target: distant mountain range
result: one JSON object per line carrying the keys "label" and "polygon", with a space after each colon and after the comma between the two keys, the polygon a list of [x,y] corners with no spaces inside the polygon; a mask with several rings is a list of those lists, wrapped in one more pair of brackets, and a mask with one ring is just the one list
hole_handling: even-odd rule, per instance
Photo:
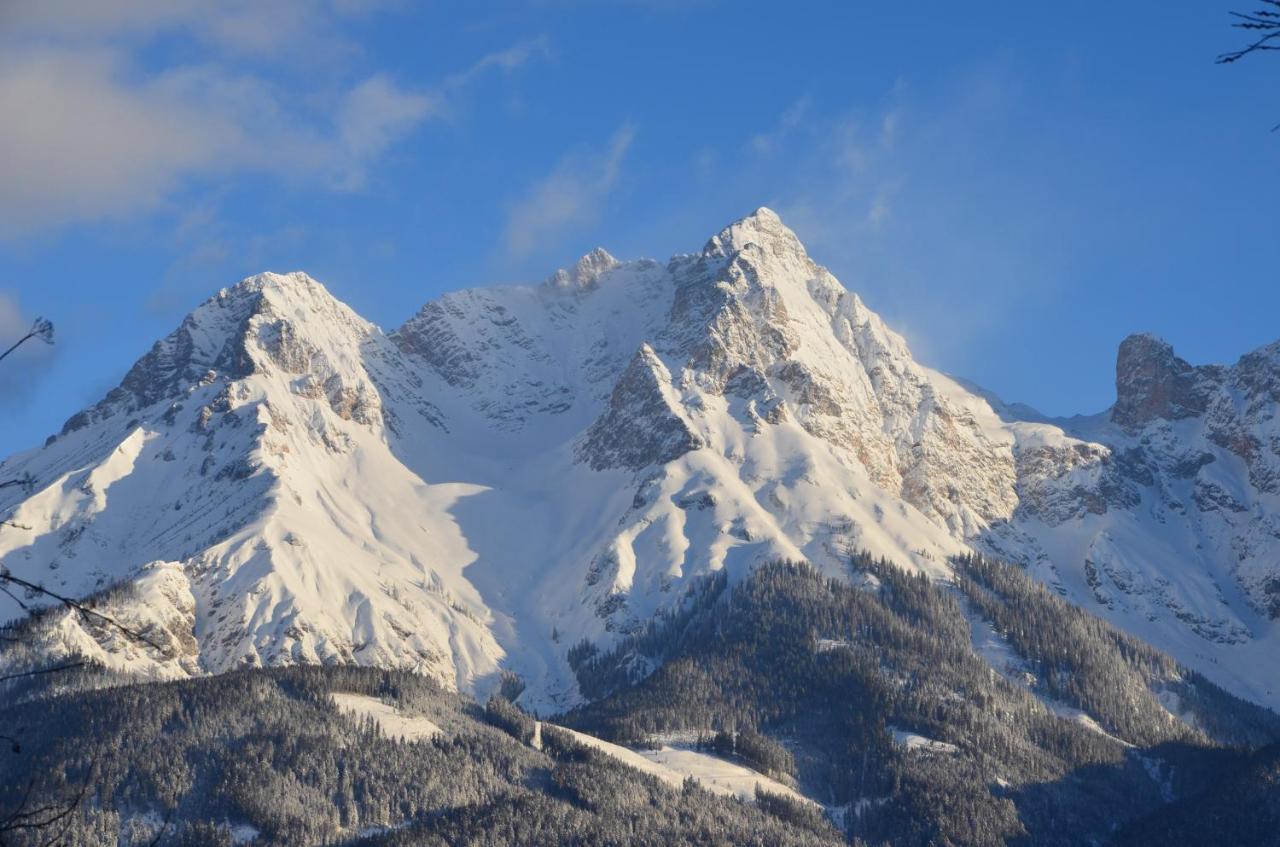
{"label": "distant mountain range", "polygon": [[[15,575],[72,596],[92,596],[118,620],[148,632],[156,648],[57,610],[33,623],[23,650],[0,654],[6,665],[79,653],[113,668],[164,679],[249,666],[345,663],[415,671],[481,697],[518,676],[525,706],[558,711],[584,702],[567,654],[584,640],[604,650],[635,636],[702,578],[724,571],[735,582],[765,562],[806,561],[828,576],[851,579],[850,556],[861,551],[948,584],[959,556],[976,552],[1012,562],[1062,596],[1148,642],[1238,696],[1275,709],[1280,693],[1280,343],[1246,354],[1233,366],[1191,366],[1154,336],[1132,335],[1118,350],[1115,406],[1097,416],[1052,421],[915,362],[905,342],[822,267],[772,211],[763,208],[714,235],[699,253],[623,263],[599,249],[536,286],[474,289],[439,297],[391,333],[370,324],[304,274],[254,276],[213,296],[152,348],[101,402],[74,415],[55,438],[0,463],[0,479],[23,482],[0,490],[0,563]],[[4,620],[23,615],[5,599]]]}

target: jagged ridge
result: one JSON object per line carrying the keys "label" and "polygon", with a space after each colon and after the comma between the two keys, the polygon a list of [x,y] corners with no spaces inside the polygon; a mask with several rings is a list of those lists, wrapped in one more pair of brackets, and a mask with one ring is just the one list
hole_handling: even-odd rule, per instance
{"label": "jagged ridge", "polygon": [[349,662],[411,668],[463,687],[482,691],[505,665],[526,678],[530,703],[568,704],[579,695],[564,658],[568,644],[631,632],[674,601],[689,579],[782,558],[807,560],[831,576],[845,575],[849,551],[864,550],[947,580],[948,557],[977,549],[1023,563],[1034,575],[1248,698],[1275,703],[1259,669],[1277,670],[1275,549],[1280,549],[1277,354],[1269,347],[1228,368],[1193,368],[1151,337],[1126,340],[1118,362],[1118,402],[1109,414],[1069,424],[1013,418],[1008,408],[913,360],[906,343],[820,265],[773,212],[762,209],[716,234],[701,251],[660,262],[619,262],[601,249],[536,286],[468,290],[436,299],[390,335],[362,320],[303,274],[255,276],[205,303],[145,356],[102,402],[72,418],[52,444],[5,461],[1,472],[31,484],[0,491],[5,516],[32,529],[0,534],[0,562],[25,577],[83,595],[122,580],[140,586],[118,598],[120,615],[148,601],[151,582],[166,585],[175,655],[137,656],[63,620],[50,651],[88,651],[128,669],[171,675],[220,670],[240,663]]}

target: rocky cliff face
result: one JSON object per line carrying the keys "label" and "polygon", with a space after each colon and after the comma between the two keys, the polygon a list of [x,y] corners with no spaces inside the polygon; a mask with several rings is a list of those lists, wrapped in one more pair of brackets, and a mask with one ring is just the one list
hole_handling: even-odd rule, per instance
{"label": "rocky cliff face", "polygon": [[[1111,416],[1137,438],[1143,483],[1161,493],[1161,507],[1194,524],[1199,532],[1229,546],[1235,561],[1229,569],[1254,609],[1273,619],[1280,616],[1280,567],[1275,566],[1272,545],[1276,539],[1275,497],[1280,491],[1280,435],[1275,418],[1280,392],[1280,347],[1274,344],[1243,356],[1234,366],[1190,366],[1175,357],[1168,345],[1145,336],[1126,339],[1118,358],[1117,403]],[[1141,386],[1152,366],[1149,358],[1130,359],[1136,338],[1146,339],[1137,346],[1157,349],[1161,387]],[[1180,482],[1190,481],[1190,499],[1179,498],[1177,491]],[[1123,406],[1144,413],[1132,416],[1116,412]],[[1139,377],[1124,376],[1130,366],[1139,371]]]}
{"label": "rocky cliff face", "polygon": [[695,433],[672,386],[672,375],[649,344],[643,344],[614,387],[606,410],[587,431],[576,452],[577,458],[594,469],[622,468],[640,470],[651,465],[668,463],[703,445]]}
{"label": "rocky cliff face", "polygon": [[28,483],[0,490],[2,515],[27,529],[0,533],[0,563],[25,577],[78,595],[124,583],[103,600],[120,615],[168,631],[169,650],[153,656],[61,618],[41,635],[49,652],[88,652],[121,666],[166,676],[218,671],[243,663],[350,662],[412,668],[482,694],[504,666],[525,677],[531,703],[563,706],[577,695],[564,653],[581,638],[608,642],[678,601],[688,580],[719,570],[742,571],[771,558],[806,559],[833,576],[845,575],[849,550],[866,550],[945,581],[951,556],[976,548],[1019,562],[1059,591],[1144,636],[1240,694],[1273,703],[1262,672],[1280,671],[1275,615],[1280,608],[1280,545],[1279,348],[1263,348],[1229,368],[1191,366],[1150,335],[1125,340],[1117,362],[1117,405],[1106,415],[1069,422],[1028,419],[914,360],[905,342],[808,254],[776,214],[764,208],[717,233],[696,254],[623,263],[599,249],[535,286],[463,291],[435,300],[390,335],[365,322],[304,275],[254,277],[214,297],[146,355],[102,402],[72,418],[50,445],[5,460],[0,475]]}
{"label": "rocky cliff face", "polygon": [[1205,411],[1212,391],[1221,378],[1223,369],[1212,366],[1197,369],[1175,355],[1171,345],[1150,334],[1135,334],[1125,339],[1120,346],[1116,366],[1116,402],[1111,411],[1111,419],[1125,428],[1141,427],[1157,419],[1176,420],[1201,414]]}

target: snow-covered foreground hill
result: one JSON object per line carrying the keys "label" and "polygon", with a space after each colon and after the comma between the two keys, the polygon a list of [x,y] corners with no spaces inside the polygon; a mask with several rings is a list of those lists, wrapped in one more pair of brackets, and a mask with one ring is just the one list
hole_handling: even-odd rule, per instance
{"label": "snow-covered foreground hill", "polygon": [[[1241,696],[1280,706],[1280,565],[1280,426],[1280,347],[1251,353],[1232,368],[1192,368],[1156,339],[1136,335],[1121,347],[1116,408],[1101,416],[1064,422],[1018,419],[1009,407],[914,361],[904,341],[809,255],[773,212],[763,209],[716,234],[699,253],[622,264],[600,249],[536,286],[467,290],[435,300],[391,334],[366,322],[304,274],[262,274],[216,294],[152,349],[101,403],[72,417],[56,439],[0,464],[0,480],[23,480],[0,490],[0,562],[16,575],[77,596],[99,592],[110,613],[150,633],[160,651],[73,616],[53,614],[37,626],[37,649],[46,654],[85,653],[114,667],[169,677],[261,664],[344,662],[410,669],[485,695],[506,668],[525,679],[525,702],[543,708],[569,706],[579,697],[565,655],[582,638],[606,644],[679,600],[689,580],[723,569],[739,575],[763,560],[806,559],[831,575],[845,575],[848,551],[866,550],[946,580],[951,556],[976,548],[1020,563],[1074,601],[1137,633]],[[23,614],[6,599],[4,619]]]}

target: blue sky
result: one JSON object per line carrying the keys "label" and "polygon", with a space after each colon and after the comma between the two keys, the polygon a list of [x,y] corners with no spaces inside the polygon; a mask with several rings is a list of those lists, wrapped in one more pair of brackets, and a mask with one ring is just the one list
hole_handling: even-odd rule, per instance
{"label": "blue sky", "polygon": [[1057,415],[1096,411],[1111,403],[1115,345],[1130,331],[1157,331],[1193,362],[1226,361],[1280,337],[1280,240],[1274,236],[1280,185],[1280,98],[1273,96],[1280,62],[1265,55],[1222,68],[1212,58],[1242,40],[1228,26],[1229,1],[1092,3],[651,2],[393,3],[356,0],[245,2],[6,0],[0,10],[0,330],[10,336],[39,313],[56,321],[58,344],[1,364],[0,454],[35,444],[115,384],[135,359],[212,292],[258,270],[307,270],[363,315],[391,329],[439,293],[468,286],[539,280],[598,244],[624,259],[694,251],[722,225],[762,204],[777,209],[823,263],[908,338],[920,360]]}

